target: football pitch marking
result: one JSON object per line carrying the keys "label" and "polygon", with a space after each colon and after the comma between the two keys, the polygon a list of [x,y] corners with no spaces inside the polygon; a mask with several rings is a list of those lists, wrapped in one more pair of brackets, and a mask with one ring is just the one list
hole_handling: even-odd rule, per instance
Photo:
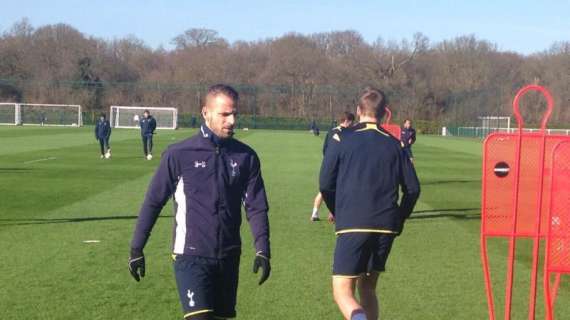
{"label": "football pitch marking", "polygon": [[82,242],[88,244],[95,243],[99,243],[102,241],[98,240],[85,240]]}
{"label": "football pitch marking", "polygon": [[54,157],[47,157],[49,158],[45,158],[33,160],[23,162],[24,164],[28,164],[33,163],[47,161],[51,160],[55,160],[58,158]]}

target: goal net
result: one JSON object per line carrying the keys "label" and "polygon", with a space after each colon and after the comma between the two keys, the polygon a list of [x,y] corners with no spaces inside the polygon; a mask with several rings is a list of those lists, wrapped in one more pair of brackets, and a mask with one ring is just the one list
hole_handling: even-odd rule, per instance
{"label": "goal net", "polygon": [[19,114],[20,115],[19,109],[19,105],[15,103],[0,103],[0,124],[5,125],[16,125],[20,124]]}
{"label": "goal net", "polygon": [[485,129],[510,129],[510,122],[511,118],[507,116],[483,116],[478,118],[481,120],[481,127]]}
{"label": "goal net", "polygon": [[0,103],[0,123],[4,124],[19,125],[59,126],[82,126],[82,110],[80,105],[48,104],[13,103]]}
{"label": "goal net", "polygon": [[178,113],[176,108],[158,107],[123,106],[111,106],[110,111],[110,118],[111,126],[115,128],[139,128],[139,124],[145,110],[148,110],[150,114],[157,121],[157,129],[177,129]]}
{"label": "goal net", "polygon": [[[442,127],[442,136],[451,136],[486,138],[489,134],[498,132],[505,133],[513,133],[518,132],[517,126],[511,127],[511,118],[507,116],[483,116],[479,118],[480,122],[480,126],[474,127]],[[570,135],[570,129],[546,129],[545,132],[549,135]],[[523,128],[523,131],[530,133],[540,132],[540,129],[536,128]]]}

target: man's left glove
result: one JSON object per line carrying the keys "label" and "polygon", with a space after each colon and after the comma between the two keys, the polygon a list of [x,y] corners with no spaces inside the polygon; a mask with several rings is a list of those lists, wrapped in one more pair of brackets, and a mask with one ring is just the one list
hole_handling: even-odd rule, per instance
{"label": "man's left glove", "polygon": [[145,276],[145,259],[142,250],[138,249],[131,249],[131,251],[129,259],[129,270],[132,276],[137,282],[140,281],[140,278]]}
{"label": "man's left glove", "polygon": [[270,262],[269,258],[264,255],[263,252],[258,252],[256,254],[253,266],[253,272],[257,274],[260,267],[261,268],[263,269],[259,283],[260,286],[262,284],[269,278],[271,270]]}
{"label": "man's left glove", "polygon": [[400,236],[403,232],[405,223],[407,219],[406,218],[402,218],[400,223],[397,229],[398,231],[397,236]]}
{"label": "man's left glove", "polygon": [[328,219],[327,219],[330,224],[335,224],[336,219],[335,216],[336,215],[333,215],[330,211],[328,214]]}

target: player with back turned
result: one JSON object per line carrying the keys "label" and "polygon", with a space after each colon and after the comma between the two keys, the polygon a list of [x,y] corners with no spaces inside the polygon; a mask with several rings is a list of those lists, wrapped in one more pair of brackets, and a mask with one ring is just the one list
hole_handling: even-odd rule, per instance
{"label": "player with back turned", "polygon": [[[376,89],[366,88],[359,99],[357,109],[360,123],[332,136],[322,164],[320,175],[320,189],[326,204],[336,220],[336,231],[337,237],[334,255],[332,284],[334,299],[346,319],[357,320],[378,320],[379,311],[376,289],[379,273],[384,271],[386,262],[395,237],[402,232],[404,222],[412,212],[420,192],[419,183],[415,170],[409,158],[404,154],[399,141],[383,129],[379,123],[385,112],[386,99],[384,93]],[[359,302],[355,297],[356,286],[359,292]],[[398,204],[400,187],[402,192],[402,198]]]}
{"label": "player with back turned", "polygon": [[263,270],[259,284],[263,283],[270,275],[270,255],[268,205],[258,156],[250,147],[233,138],[239,95],[234,89],[226,85],[216,85],[209,88],[202,111],[205,122],[196,136],[170,146],[164,153],[159,166],[151,182],[139,215],[131,246],[129,270],[137,282],[145,273],[145,261],[143,250],[160,212],[171,196],[174,196],[175,218],[173,245],[174,272],[185,319],[204,320],[231,318],[237,316],[235,311],[241,250],[240,227],[242,221],[241,208],[243,203],[252,232],[256,252],[253,271]]}

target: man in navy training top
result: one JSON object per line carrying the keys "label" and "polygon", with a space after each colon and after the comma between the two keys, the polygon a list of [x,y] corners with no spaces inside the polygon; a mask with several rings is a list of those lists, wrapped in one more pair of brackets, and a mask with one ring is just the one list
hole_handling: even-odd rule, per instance
{"label": "man in navy training top", "polygon": [[153,137],[154,132],[156,128],[156,120],[151,116],[149,111],[145,110],[143,114],[143,118],[141,119],[139,123],[141,130],[141,134],[143,145],[143,149],[145,157],[148,161],[152,159]]}
{"label": "man in navy training top", "polygon": [[[320,189],[326,204],[336,220],[336,231],[337,237],[334,255],[332,284],[334,298],[344,318],[354,320],[378,320],[379,310],[376,289],[379,273],[383,272],[394,238],[402,232],[404,222],[412,212],[420,192],[419,183],[413,166],[408,157],[404,155],[399,141],[382,128],[380,123],[385,111],[386,99],[384,93],[376,89],[366,88],[358,100],[357,113],[361,123],[333,135],[322,163],[320,178]],[[398,206],[399,190],[401,186],[402,198]],[[355,297],[356,286],[359,292],[359,302]]]}
{"label": "man in navy training top", "polygon": [[315,120],[312,120],[310,127],[310,131],[316,136],[319,136],[320,132],[320,130],[318,126],[317,125]]}
{"label": "man in navy training top", "polygon": [[111,150],[109,142],[111,133],[111,129],[110,122],[106,119],[106,115],[103,113],[101,113],[95,127],[95,138],[99,141],[100,147],[100,154],[101,152],[100,158],[102,159],[106,158],[106,154],[111,155]]}
{"label": "man in navy training top", "polygon": [[416,132],[414,128],[412,127],[412,123],[410,119],[406,119],[404,122],[404,125],[401,131],[401,145],[404,151],[407,156],[412,162],[413,164],[413,156],[411,148],[414,143],[415,143],[416,139]]}
{"label": "man in navy training top", "polygon": [[[339,133],[344,128],[351,127],[354,123],[355,117],[353,113],[346,111],[341,113],[338,120],[339,125],[332,128],[327,134],[324,141],[323,148],[323,156],[325,153],[330,139],[335,133]],[[319,210],[322,203],[322,194],[319,192],[314,199],[313,204],[313,208],[310,220],[314,222],[316,221],[320,221],[319,214]],[[328,218],[328,222],[333,223],[335,218],[329,212]]]}
{"label": "man in navy training top", "polygon": [[137,282],[145,273],[145,263],[143,249],[160,212],[172,195],[174,200],[175,220],[173,244],[174,272],[185,319],[205,320],[236,317],[235,311],[241,250],[240,227],[242,221],[241,208],[243,204],[253,237],[256,252],[252,272],[257,273],[260,267],[263,271],[259,282],[260,286],[270,275],[270,254],[268,206],[258,155],[250,147],[233,138],[237,112],[238,94],[232,87],[221,84],[209,88],[202,111],[205,122],[196,136],[170,146],[164,153],[159,166],[151,182],[139,215],[131,246],[129,270]]}

